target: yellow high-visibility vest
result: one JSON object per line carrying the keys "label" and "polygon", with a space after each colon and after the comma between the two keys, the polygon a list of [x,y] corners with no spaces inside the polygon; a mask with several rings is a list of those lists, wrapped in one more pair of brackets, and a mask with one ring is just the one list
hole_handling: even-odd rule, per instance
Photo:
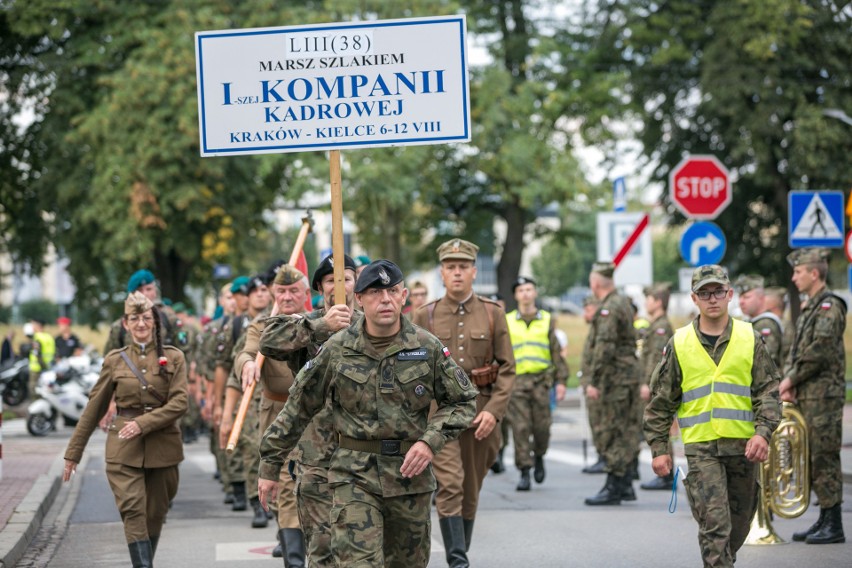
{"label": "yellow high-visibility vest", "polygon": [[533,320],[528,327],[516,309],[506,315],[515,358],[516,375],[530,374],[542,372],[552,365],[549,337],[549,332],[551,320],[551,314],[543,310],[539,311],[540,316]]}
{"label": "yellow high-visibility vest", "polygon": [[[38,348],[41,353],[41,357],[46,366],[50,366],[55,356],[55,341],[52,336],[45,332],[36,332],[32,339],[39,344]],[[40,364],[39,359],[34,350],[29,354],[29,369],[34,372],[39,372],[44,370]]]}
{"label": "yellow high-visibility vest", "polygon": [[683,378],[682,386],[683,396],[678,412],[678,420],[684,444],[715,440],[721,438],[751,438],[755,432],[751,393],[754,346],[754,336],[751,324],[734,319],[731,337],[718,366],[703,347],[692,324],[679,328],[674,335],[674,346]]}

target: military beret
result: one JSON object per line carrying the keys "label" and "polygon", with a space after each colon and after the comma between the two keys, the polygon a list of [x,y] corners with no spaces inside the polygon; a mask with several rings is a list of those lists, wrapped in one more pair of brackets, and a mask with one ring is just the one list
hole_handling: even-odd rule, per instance
{"label": "military beret", "polygon": [[141,293],[134,290],[133,292],[129,293],[127,298],[126,298],[124,310],[125,315],[136,315],[141,314],[153,308],[154,304],[148,297]]}
{"label": "military beret", "polygon": [[312,298],[311,303],[313,309],[318,309],[322,307],[323,307],[323,305],[324,299],[322,295],[317,295]]}
{"label": "military beret", "polygon": [[178,313],[183,313],[187,311],[186,305],[182,302],[176,302],[172,307],[175,312]]}
{"label": "military beret", "polygon": [[354,289],[355,293],[360,293],[369,288],[387,289],[403,281],[403,274],[400,268],[394,263],[385,259],[379,259],[367,265],[359,276]]}
{"label": "military beret", "polygon": [[712,283],[718,283],[724,285],[729,285],[730,283],[727,273],[720,265],[704,265],[695,269],[692,276],[691,287],[692,291],[695,292],[705,285]]}
{"label": "military beret", "polygon": [[502,295],[498,293],[493,293],[485,296],[486,298],[495,302],[498,302],[503,300],[504,299]]}
{"label": "military beret", "polygon": [[290,285],[295,284],[306,278],[305,275],[294,266],[287,264],[283,264],[278,269],[273,281],[275,284],[284,285]]}
{"label": "military beret", "polygon": [[263,274],[256,274],[249,279],[246,290],[246,294],[250,294],[261,287],[267,286],[267,283],[265,279]]}
{"label": "military beret", "polygon": [[765,283],[764,279],[762,276],[751,274],[740,274],[734,282],[734,287],[738,294],[744,294],[753,290],[763,288]]}
{"label": "military beret", "polygon": [[358,268],[365,266],[371,263],[371,259],[365,255],[359,255],[354,258],[355,267]]}
{"label": "military beret", "polygon": [[251,279],[247,276],[239,276],[233,280],[230,289],[231,293],[236,294],[241,294],[248,295],[248,286]]}
{"label": "military beret", "polygon": [[599,305],[600,301],[592,294],[590,294],[583,298],[583,306],[586,307],[591,306],[595,306]]}
{"label": "military beret", "polygon": [[[332,255],[328,255],[319,265],[315,271],[311,283],[311,288],[320,292],[320,284],[324,276],[328,274],[332,274],[334,270],[333,260]],[[344,269],[355,271],[356,267],[354,260],[349,256],[344,254]]]}
{"label": "military beret", "polygon": [[461,239],[452,239],[441,244],[437,249],[437,253],[440,261],[452,259],[466,260],[475,261],[479,248],[478,246],[468,241]]}
{"label": "military beret", "polygon": [[155,282],[155,278],[152,272],[146,269],[142,269],[135,272],[128,281],[127,286],[127,293],[133,292],[145,285]]}
{"label": "military beret", "polygon": [[671,283],[665,282],[658,282],[643,288],[643,294],[646,296],[650,296],[654,297],[672,293],[671,292]]}
{"label": "military beret", "polygon": [[607,278],[612,278],[616,267],[612,262],[608,262],[598,261],[593,264],[591,271],[593,273],[597,273]]}
{"label": "military beret", "polygon": [[270,264],[271,265],[267,268],[266,272],[268,276],[268,281],[273,283],[274,278],[281,266],[282,266],[288,262],[283,259],[279,259]]}
{"label": "military beret", "polygon": [[512,292],[514,293],[517,287],[526,284],[532,284],[534,287],[537,283],[531,278],[523,276],[519,276],[512,284]]}
{"label": "military beret", "polygon": [[789,264],[794,267],[804,264],[814,264],[827,263],[830,255],[830,250],[823,248],[803,248],[792,251],[787,257]]}

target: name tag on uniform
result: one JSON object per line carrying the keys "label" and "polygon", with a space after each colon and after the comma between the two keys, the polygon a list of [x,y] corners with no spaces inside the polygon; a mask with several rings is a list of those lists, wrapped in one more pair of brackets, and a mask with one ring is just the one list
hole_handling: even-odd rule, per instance
{"label": "name tag on uniform", "polygon": [[421,348],[423,349],[419,349],[399,352],[397,356],[397,360],[403,361],[422,360],[428,360],[428,354],[426,348]]}

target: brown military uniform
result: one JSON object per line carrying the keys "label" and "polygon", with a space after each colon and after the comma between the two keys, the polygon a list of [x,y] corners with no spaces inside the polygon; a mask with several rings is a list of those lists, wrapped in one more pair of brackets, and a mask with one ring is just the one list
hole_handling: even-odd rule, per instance
{"label": "brown military uniform", "polygon": [[[64,459],[79,463],[87,443],[114,396],[118,413],[107,434],[105,458],[107,476],[123,521],[127,543],[142,541],[159,536],[171,501],[178,488],[178,465],[183,459],[183,448],[179,423],[187,408],[187,381],[184,354],[176,348],[166,346],[164,351],[169,363],[164,367],[159,366],[156,353],[150,344],[144,352],[137,344],[109,353],[104,361],[98,382],[92,389],[89,402],[68,444]],[[143,435],[130,439],[120,439],[117,434],[128,421],[135,421]],[[145,389],[120,355],[123,350],[148,381],[149,386]],[[166,401],[162,404],[151,390]]]}
{"label": "brown military uniform", "polygon": [[[260,405],[260,421],[259,432],[261,437],[282,410],[288,398],[289,390],[294,380],[294,375],[286,362],[270,359],[266,359],[261,370],[258,388],[262,391]],[[284,469],[279,476],[278,511],[278,528],[300,528],[295,492],[295,482]],[[255,319],[247,329],[244,348],[237,356],[234,363],[236,377],[241,377],[243,368],[246,363],[255,360],[259,352],[260,339],[267,319],[264,314]],[[257,443],[258,449],[260,441],[258,438]]]}
{"label": "brown military uniform", "polygon": [[[472,370],[496,361],[499,365],[497,380],[492,385],[480,387],[476,402],[477,415],[486,410],[500,422],[506,414],[515,379],[515,367],[513,351],[504,312],[497,303],[472,294],[465,302],[458,303],[446,296],[420,307],[412,318],[413,323],[429,330],[441,340],[458,364],[470,375]],[[478,441],[474,438],[475,426],[463,432],[457,441],[449,442],[432,462],[439,486],[436,504],[440,518],[460,516],[467,520],[475,519],[481,486],[488,469],[494,462],[501,444],[500,428],[496,427],[486,439]]]}

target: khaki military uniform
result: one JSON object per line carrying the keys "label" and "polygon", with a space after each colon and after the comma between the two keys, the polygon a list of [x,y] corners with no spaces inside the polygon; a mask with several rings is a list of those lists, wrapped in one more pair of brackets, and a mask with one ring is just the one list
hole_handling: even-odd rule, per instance
{"label": "khaki military uniform", "polygon": [[[293,459],[297,475],[296,492],[300,523],[305,538],[306,550],[311,566],[324,567],[335,567],[331,546],[331,530],[329,518],[332,502],[332,491],[328,482],[328,469],[332,455],[337,446],[337,435],[332,425],[330,403],[324,410],[317,414],[305,430],[296,448],[290,456],[280,454],[276,450],[261,443],[261,462],[259,474],[261,478],[274,481],[290,473],[282,473],[284,462]],[[333,334],[324,320],[325,310],[320,308],[306,315],[283,315],[267,318],[260,342],[260,352],[269,359],[286,362],[292,373],[296,374],[308,361],[317,356],[322,346]],[[356,311],[353,316],[353,325],[360,322],[363,313]]]}
{"label": "khaki military uniform", "polygon": [[[252,455],[259,473],[260,457],[260,441],[263,435],[283,408],[294,380],[294,376],[287,363],[271,359],[266,359],[261,370],[259,384],[254,391],[259,398],[257,434],[252,444]],[[295,492],[295,483],[285,469],[279,473],[279,490],[277,508],[279,528],[300,528]],[[236,376],[241,377],[244,365],[251,361],[255,361],[259,351],[260,340],[268,314],[264,313],[257,317],[249,326],[245,335],[244,346],[235,359],[234,367]],[[257,493],[256,477],[252,495]]]}
{"label": "khaki military uniform", "polygon": [[[157,354],[150,345],[146,351],[135,344],[122,349],[150,384],[145,388],[120,356],[120,351],[113,351],[105,358],[98,381],[91,392],[89,401],[67,447],[65,459],[79,463],[87,443],[114,396],[118,413],[107,434],[105,457],[107,477],[124,524],[125,535],[128,543],[147,540],[159,536],[170,504],[178,488],[178,465],[183,459],[183,447],[178,423],[187,409],[186,367],[183,352],[173,347],[163,348],[169,363],[164,367],[159,366]],[[117,434],[128,421],[135,421],[143,435],[130,439],[120,439]],[[156,392],[165,402],[161,402],[152,392]]]}
{"label": "khaki military uniform", "polygon": [[633,312],[628,300],[613,290],[602,300],[591,325],[590,333],[594,347],[591,355],[589,385],[600,390],[600,422],[598,451],[606,460],[608,472],[618,477],[624,476],[637,453],[640,429],[636,408],[639,398],[638,388],[640,375],[636,353],[636,335],[633,325]]}
{"label": "khaki military uniform", "polygon": [[[483,367],[495,361],[500,365],[496,382],[479,388],[476,405],[476,412],[488,411],[500,422],[506,413],[515,381],[514,357],[504,311],[496,302],[472,294],[465,302],[458,303],[446,296],[420,307],[414,314],[413,323],[434,333],[449,350],[456,362],[469,376],[473,369]],[[451,441],[435,459],[433,465],[439,485],[436,506],[440,518],[460,516],[469,521],[475,519],[481,486],[488,469],[494,462],[501,444],[499,423],[485,440],[477,441],[474,436],[475,428],[466,429],[456,441]]]}
{"label": "khaki military uniform", "polygon": [[842,422],[845,397],[845,352],[843,339],[846,323],[847,306],[843,300],[824,289],[820,293],[809,299],[801,313],[796,325],[796,338],[786,362],[784,376],[790,378],[796,390],[797,404],[807,423],[811,470],[811,483],[822,509],[829,509],[842,502],[843,484],[840,456],[842,440]]}
{"label": "khaki military uniform", "polygon": [[[517,375],[509,406],[515,450],[515,465],[519,470],[530,469],[534,464],[534,457],[544,456],[549,446],[550,430],[552,422],[550,392],[555,383],[566,384],[570,372],[567,364],[561,354],[561,348],[555,334],[556,326],[556,319],[551,317],[548,335],[548,342],[551,360],[548,368],[540,372]],[[532,320],[543,318],[540,310],[528,321],[515,309],[506,315],[507,318],[523,319],[529,327]],[[512,337],[513,346],[519,342],[518,338]]]}
{"label": "khaki military uniform", "polygon": [[[748,461],[744,456],[747,439],[720,438],[712,441],[686,444],[684,449],[687,457],[689,472],[684,482],[693,515],[699,525],[699,544],[705,566],[733,566],[737,551],[745,541],[757,504],[757,464]],[[645,439],[651,447],[654,458],[668,453],[669,429],[682,401],[682,371],[671,339],[667,344],[662,361],[656,368],[651,380],[652,398],[645,410],[644,419]],[[751,394],[755,433],[769,440],[781,417],[781,410],[778,398],[779,374],[756,331],[751,373]],[[730,341],[733,324],[731,319],[722,335],[713,343],[699,331],[697,318],[692,322],[701,345],[718,366]]]}
{"label": "khaki military uniform", "polygon": [[[379,566],[398,567],[427,566],[430,555],[430,496],[436,487],[431,468],[412,478],[404,478],[400,471],[406,451],[417,441],[424,441],[436,454],[468,427],[474,416],[476,391],[466,374],[443,349],[440,340],[401,317],[402,330],[383,352],[377,352],[367,337],[362,320],[330,338],[318,355],[299,372],[284,409],[264,436],[262,453],[284,456],[295,447],[304,428],[330,404],[334,430],[340,435],[340,445],[331,458],[327,479],[335,494],[331,514],[332,548],[337,566]],[[429,418],[430,404],[435,400],[439,409]]]}

